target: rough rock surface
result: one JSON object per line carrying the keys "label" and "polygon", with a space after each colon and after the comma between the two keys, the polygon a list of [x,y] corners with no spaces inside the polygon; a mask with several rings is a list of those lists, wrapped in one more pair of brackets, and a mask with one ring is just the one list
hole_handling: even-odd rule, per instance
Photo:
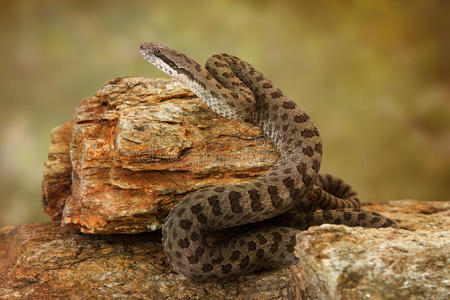
{"label": "rough rock surface", "polygon": [[245,285],[241,280],[226,285],[212,282],[200,285],[185,279],[179,275],[171,273],[162,251],[161,238],[159,232],[131,235],[89,235],[81,234],[76,230],[61,227],[59,222],[53,222],[15,227],[5,227],[0,230],[0,299],[18,298],[23,299],[71,298],[82,299],[112,298],[155,299],[205,299],[209,297],[230,298],[241,293],[251,296],[261,295],[265,300],[287,295],[288,278],[285,269],[265,275],[254,275],[246,279]]}
{"label": "rough rock surface", "polygon": [[301,283],[314,287],[313,298],[330,299],[450,299],[450,202],[423,202],[415,200],[404,200],[402,201],[391,201],[386,204],[365,205],[366,209],[380,212],[387,215],[397,221],[402,229],[370,229],[358,227],[354,228],[331,225],[323,225],[307,231],[299,235],[298,251],[302,260],[299,264],[292,267],[295,280],[302,279],[292,286],[297,286]]}
{"label": "rough rock surface", "polygon": [[92,97],[84,99],[72,120],[53,130],[51,134],[51,144],[45,166],[42,187],[42,200],[44,211],[54,220],[62,219],[62,224],[78,228],[84,233],[140,233],[159,229],[169,211],[185,194],[208,185],[221,185],[246,182],[258,177],[271,167],[278,157],[269,142],[261,136],[259,128],[237,121],[225,119],[214,113],[190,91],[174,80],[127,77],[110,81]]}
{"label": "rough rock surface", "polygon": [[365,206],[387,215],[399,223],[401,229],[373,229],[353,228],[337,225],[325,225],[314,227],[298,235],[299,244],[296,250],[302,258],[298,264],[290,267],[237,278],[229,282],[218,282],[196,283],[171,272],[162,250],[159,232],[130,235],[102,235],[82,234],[77,230],[61,227],[57,221],[46,223],[0,228],[0,299],[35,299],[60,298],[93,299],[101,298],[144,299],[449,299],[450,293],[450,238],[450,204],[446,202],[423,202],[412,200],[406,200]]}
{"label": "rough rock surface", "polygon": [[243,123],[224,119],[211,112],[195,95],[173,80],[130,77],[111,80],[94,96],[83,100],[73,119],[52,131],[52,140],[42,182],[42,200],[44,210],[55,222],[0,228],[0,299],[59,298],[236,299],[450,299],[450,293],[450,202],[422,202],[415,200],[392,201],[384,204],[365,204],[366,208],[386,215],[397,221],[401,229],[368,229],[331,225],[313,227],[299,234],[296,251],[301,259],[298,264],[278,270],[239,277],[229,282],[196,283],[171,272],[162,250],[160,232],[149,232],[159,229],[167,213],[186,193],[205,186],[245,182],[263,174],[277,160],[277,155],[256,128]]}

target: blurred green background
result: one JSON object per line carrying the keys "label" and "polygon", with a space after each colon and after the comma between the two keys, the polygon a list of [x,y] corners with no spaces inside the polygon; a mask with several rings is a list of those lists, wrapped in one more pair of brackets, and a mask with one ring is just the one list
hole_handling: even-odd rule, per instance
{"label": "blurred green background", "polygon": [[40,186],[43,162],[46,158],[50,129],[70,119],[82,98],[93,95],[108,80],[120,76],[168,77],[141,59],[137,50],[140,41],[160,41],[187,54],[202,63],[213,53],[228,52],[248,60],[309,113],[320,131],[324,145],[323,171],[339,175],[356,187],[364,201],[383,201],[407,198],[448,201],[450,192],[450,20],[450,1],[394,1],[390,0],[360,1],[114,1],[1,1],[1,53],[0,83],[1,87],[0,132],[0,225],[12,225],[47,220],[40,207]]}

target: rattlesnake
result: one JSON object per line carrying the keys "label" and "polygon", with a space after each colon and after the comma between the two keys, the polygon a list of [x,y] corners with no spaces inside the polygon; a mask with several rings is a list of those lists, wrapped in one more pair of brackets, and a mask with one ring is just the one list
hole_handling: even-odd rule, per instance
{"label": "rattlesnake", "polygon": [[343,224],[350,226],[379,227],[397,227],[392,220],[377,213],[362,210],[355,191],[341,180],[330,175],[319,174],[322,152],[322,146],[318,131],[307,114],[248,63],[236,57],[226,54],[214,55],[207,61],[205,68],[186,56],[159,43],[150,42],[140,44],[140,53],[148,61],[187,86],[216,113],[226,118],[242,120],[257,125],[273,143],[280,157],[267,174],[249,183],[205,188],[189,194],[171,210],[163,227],[163,242],[165,253],[174,270],[194,280],[224,279],[274,266],[299,261],[295,254],[296,234],[310,226],[324,223]]}

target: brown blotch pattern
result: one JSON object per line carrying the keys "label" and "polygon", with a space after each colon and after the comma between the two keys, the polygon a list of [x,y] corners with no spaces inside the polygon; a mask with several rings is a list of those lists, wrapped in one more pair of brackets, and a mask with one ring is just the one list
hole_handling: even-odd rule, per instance
{"label": "brown blotch pattern", "polygon": [[211,95],[216,98],[219,98],[219,94],[218,93],[214,91],[210,91]]}
{"label": "brown blotch pattern", "polygon": [[195,232],[192,232],[190,237],[192,241],[198,241],[200,238],[200,236],[198,232],[194,231]]}
{"label": "brown blotch pattern", "polygon": [[215,264],[219,264],[223,262],[224,258],[221,253],[220,253],[218,257],[212,259],[212,263]]}
{"label": "brown blotch pattern", "polygon": [[204,253],[204,248],[202,247],[198,247],[195,252],[195,254],[197,257],[201,257]]}
{"label": "brown blotch pattern", "polygon": [[281,207],[283,203],[283,199],[281,199],[278,195],[278,187],[276,186],[270,185],[272,186],[268,186],[268,192],[270,196],[272,205],[276,208],[281,208]]}
{"label": "brown blotch pattern", "polygon": [[306,173],[303,177],[303,181],[306,186],[309,186],[313,179],[313,177],[307,174]]}
{"label": "brown blotch pattern", "polygon": [[199,257],[198,257],[194,255],[190,256],[188,256],[188,260],[190,264],[197,264],[199,261]]}
{"label": "brown blotch pattern", "polygon": [[185,219],[184,219],[180,221],[180,227],[185,230],[190,230],[192,225],[193,224],[191,220]]}
{"label": "brown blotch pattern", "polygon": [[213,270],[213,266],[210,264],[204,264],[202,267],[202,271],[206,273],[209,272],[211,272]]}
{"label": "brown blotch pattern", "polygon": [[358,218],[357,216],[358,221],[359,221],[363,220],[367,218],[367,214],[363,212],[359,213],[358,214]]}
{"label": "brown blotch pattern", "polygon": [[296,168],[299,173],[300,174],[304,174],[306,171],[307,167],[305,163],[304,162],[300,162],[297,166]]}
{"label": "brown blotch pattern", "polygon": [[323,144],[319,143],[315,145],[315,151],[319,153],[320,154],[322,154],[322,145]]}
{"label": "brown blotch pattern", "polygon": [[198,214],[202,211],[202,207],[201,204],[195,204],[197,205],[193,205],[191,208],[191,212],[194,214]]}
{"label": "brown blotch pattern", "polygon": [[229,101],[226,103],[231,107],[235,107],[235,104],[233,102]]}
{"label": "brown blotch pattern", "polygon": [[230,258],[230,260],[234,261],[238,260],[241,254],[241,252],[237,250],[234,250],[231,255]]}
{"label": "brown blotch pattern", "polygon": [[380,221],[380,217],[374,217],[374,218],[370,220],[370,224],[375,224],[379,222]]}
{"label": "brown blotch pattern", "polygon": [[222,265],[222,273],[224,274],[228,274],[230,273],[232,269],[232,265],[230,264],[224,264],[226,265]]}
{"label": "brown blotch pattern", "polygon": [[232,212],[235,213],[240,213],[243,211],[243,207],[240,205],[240,201],[241,197],[242,197],[240,193],[236,191],[231,191],[229,194],[229,199],[231,207]]}
{"label": "brown blotch pattern", "polygon": [[256,250],[256,243],[254,241],[250,241],[247,243],[248,249],[249,251],[253,251]]}
{"label": "brown blotch pattern", "polygon": [[186,238],[178,240],[178,246],[181,248],[188,248],[190,243],[189,244],[189,240]]}
{"label": "brown blotch pattern", "polygon": [[206,225],[207,223],[207,218],[205,214],[201,213],[202,214],[197,215],[197,219],[201,224]]}
{"label": "brown blotch pattern", "polygon": [[322,213],[322,217],[323,215],[324,220],[330,220],[332,219],[332,215],[331,212],[327,210],[323,210]]}
{"label": "brown blotch pattern", "polygon": [[267,241],[267,240],[262,234],[258,234],[256,237],[258,241],[259,245],[263,245],[268,242]]}
{"label": "brown blotch pattern", "polygon": [[297,115],[294,117],[294,121],[298,123],[303,123],[307,121],[308,121],[309,118],[310,117],[305,114],[299,114],[301,115]]}
{"label": "brown blotch pattern", "polygon": [[279,243],[276,243],[272,244],[270,248],[270,252],[273,253],[277,252],[279,248]]}
{"label": "brown blotch pattern", "polygon": [[282,241],[282,236],[281,234],[277,232],[273,232],[272,234],[274,241],[274,242],[278,243]]}
{"label": "brown blotch pattern", "polygon": [[294,198],[294,193],[296,192],[294,180],[290,177],[287,177],[282,180],[283,183],[290,193],[292,198]]}
{"label": "brown blotch pattern", "polygon": [[303,147],[302,151],[304,154],[310,157],[312,157],[314,153],[314,150],[309,146],[308,146],[304,148]]}
{"label": "brown blotch pattern", "polygon": [[249,264],[250,258],[248,255],[246,256],[240,261],[239,266],[240,269],[245,269]]}
{"label": "brown blotch pattern", "polygon": [[314,132],[313,131],[309,129],[304,129],[306,130],[301,131],[301,135],[305,138],[311,138],[315,136]]}
{"label": "brown blotch pattern", "polygon": [[256,257],[259,259],[263,259],[265,254],[264,250],[262,249],[258,249],[256,252]]}
{"label": "brown blotch pattern", "polygon": [[320,167],[320,162],[316,159],[313,160],[312,168],[316,171],[318,171]]}
{"label": "brown blotch pattern", "polygon": [[212,196],[207,199],[209,204],[212,206],[212,213],[216,216],[218,216],[222,214],[222,210],[221,209],[219,200],[217,195],[213,195],[215,196]]}
{"label": "brown blotch pattern", "polygon": [[251,207],[252,211],[257,212],[261,211],[263,208],[263,207],[258,190],[253,189],[248,191],[251,203]]}
{"label": "brown blotch pattern", "polygon": [[286,109],[292,109],[296,108],[296,104],[292,101],[285,101],[287,102],[283,102],[282,106]]}
{"label": "brown blotch pattern", "polygon": [[271,93],[271,97],[275,99],[278,98],[282,97],[282,95],[281,91],[277,90],[277,91]]}

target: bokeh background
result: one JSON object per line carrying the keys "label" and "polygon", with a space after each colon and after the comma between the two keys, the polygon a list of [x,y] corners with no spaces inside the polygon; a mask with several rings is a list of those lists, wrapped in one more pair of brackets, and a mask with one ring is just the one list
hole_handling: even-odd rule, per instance
{"label": "bokeh background", "polygon": [[324,145],[323,171],[341,176],[356,187],[364,201],[382,201],[407,198],[448,201],[450,192],[450,1],[335,0],[325,1],[81,1],[16,1],[0,1],[1,60],[0,78],[0,225],[12,225],[47,220],[40,207],[40,186],[43,162],[48,150],[50,129],[71,119],[82,98],[93,95],[108,80],[121,76],[167,77],[140,58],[137,48],[140,41],[161,41],[187,54],[202,63],[213,53],[228,52],[248,60],[309,113],[320,130]]}

